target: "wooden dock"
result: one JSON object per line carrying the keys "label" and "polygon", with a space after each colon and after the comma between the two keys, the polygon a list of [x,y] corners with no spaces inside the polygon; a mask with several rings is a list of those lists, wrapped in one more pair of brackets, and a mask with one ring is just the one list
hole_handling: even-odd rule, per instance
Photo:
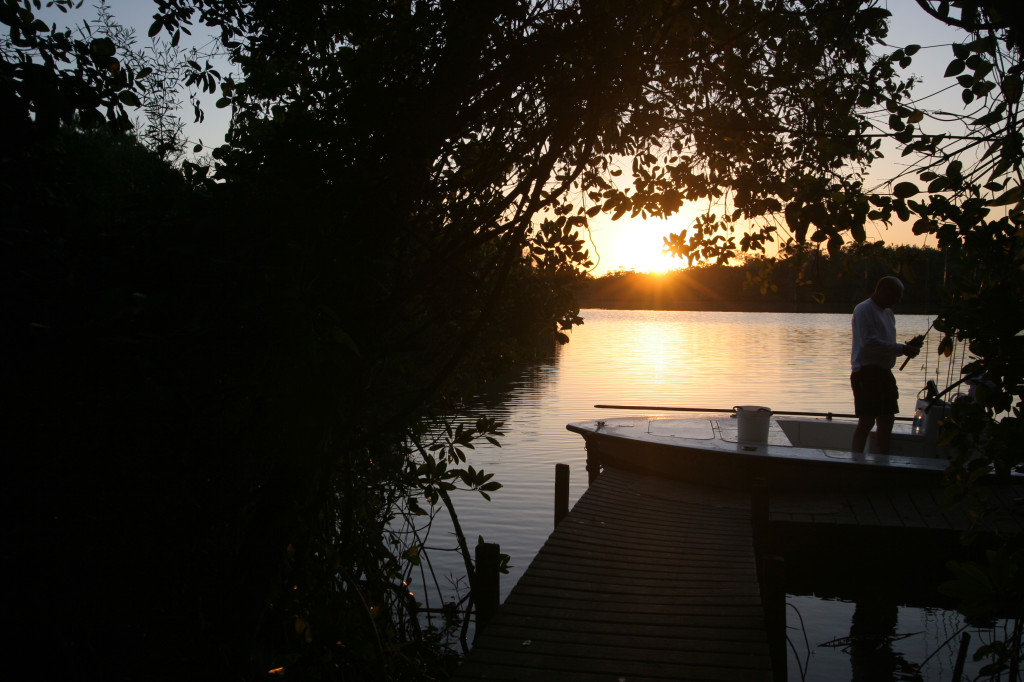
{"label": "wooden dock", "polygon": [[749,499],[736,493],[701,493],[670,482],[608,469],[600,475],[550,537],[469,654],[455,679],[576,682],[583,680],[699,680],[720,681],[773,679],[764,615],[757,578]]}
{"label": "wooden dock", "polygon": [[[725,681],[774,679],[769,633],[780,631],[776,620],[782,594],[762,595],[759,583],[750,497],[744,493],[706,488],[607,468],[591,485],[562,523],[557,527],[477,641],[454,679],[461,681],[480,680],[581,682],[601,680],[635,682],[661,680]],[[949,533],[967,529],[973,520],[964,510],[943,511],[940,491],[871,491],[857,495],[809,494],[772,498],[768,507],[773,535],[793,529],[921,529]],[[1018,534],[1024,532],[1024,488],[1018,486],[996,489],[993,502],[1005,510],[988,530]]]}
{"label": "wooden dock", "polygon": [[[964,505],[947,508],[944,489],[928,488],[913,488],[905,490],[877,490],[839,496],[824,492],[792,493],[772,499],[770,510],[772,524],[842,525],[867,529],[881,528],[946,532],[962,532],[972,527],[977,521]],[[1024,485],[980,486],[985,502],[993,508],[993,512],[977,522],[979,532],[1004,533],[1018,535],[1024,533]]]}

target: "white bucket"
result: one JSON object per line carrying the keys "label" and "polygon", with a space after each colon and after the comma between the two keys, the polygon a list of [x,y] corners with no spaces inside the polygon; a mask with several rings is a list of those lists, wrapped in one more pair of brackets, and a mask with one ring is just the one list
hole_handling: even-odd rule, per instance
{"label": "white bucket", "polygon": [[737,440],[742,443],[758,443],[763,444],[767,443],[771,412],[771,408],[760,406],[736,406],[735,409],[738,421],[738,433]]}
{"label": "white bucket", "polygon": [[940,421],[950,416],[950,404],[939,400],[928,398],[919,398],[916,403],[916,409],[911,433],[916,436],[922,436],[924,441],[921,457],[935,457],[949,459],[951,454],[946,446],[939,447],[938,442],[941,429]]}

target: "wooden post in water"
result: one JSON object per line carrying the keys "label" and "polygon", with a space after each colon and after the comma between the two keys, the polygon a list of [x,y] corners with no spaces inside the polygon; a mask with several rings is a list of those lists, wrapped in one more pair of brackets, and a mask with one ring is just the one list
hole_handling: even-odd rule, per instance
{"label": "wooden post in water", "polygon": [[785,566],[783,557],[777,555],[772,546],[769,524],[769,489],[766,478],[758,477],[753,480],[751,488],[751,521],[758,576],[765,618],[769,649],[772,663],[773,679],[777,682],[784,682],[788,679],[786,637]]}
{"label": "wooden post in water", "polygon": [[784,682],[788,681],[785,582],[785,562],[781,556],[769,556],[764,563],[762,590],[769,649],[772,665],[774,682]]}
{"label": "wooden post in water", "polygon": [[753,480],[751,487],[751,521],[755,548],[759,553],[762,547],[768,544],[769,500],[769,491],[766,479],[758,477]]}
{"label": "wooden post in water", "polygon": [[587,456],[586,461],[586,468],[588,475],[588,485],[593,483],[596,479],[600,472],[601,468],[600,454],[595,444],[594,447],[587,442],[586,447]]}
{"label": "wooden post in water", "polygon": [[569,465],[562,463],[556,464],[555,477],[555,491],[554,524],[556,528],[568,513],[569,486],[570,470]]}
{"label": "wooden post in water", "polygon": [[967,654],[971,637],[969,633],[964,632],[961,637],[956,661],[951,679],[954,682],[961,682]]}
{"label": "wooden post in water", "polygon": [[476,563],[476,578],[473,593],[473,599],[477,610],[476,628],[474,642],[478,638],[498,609],[500,598],[500,546],[495,543],[489,543],[479,542],[476,547],[475,553]]}

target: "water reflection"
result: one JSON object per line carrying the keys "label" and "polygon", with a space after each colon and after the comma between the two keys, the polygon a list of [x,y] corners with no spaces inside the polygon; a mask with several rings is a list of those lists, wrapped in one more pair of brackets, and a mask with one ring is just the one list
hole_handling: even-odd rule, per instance
{"label": "water reflection", "polygon": [[[574,394],[591,396],[591,401],[618,404],[628,399],[643,400],[656,396],[664,404],[719,408],[742,404],[769,404],[776,409],[848,412],[852,407],[849,386],[849,314],[730,313],[678,311],[589,311],[584,312],[586,324],[572,333],[572,341],[565,349],[563,373]],[[912,413],[914,395],[925,384],[926,374],[922,364],[910,366],[898,377],[904,398],[904,412]],[[930,318],[923,316],[899,316],[901,334],[911,335],[926,330]]]}
{"label": "water reflection", "polygon": [[911,635],[897,635],[898,613],[898,603],[892,595],[873,591],[863,595],[857,600],[851,623],[848,645],[853,682],[872,682],[880,680],[905,680],[909,682],[923,682],[919,665],[907,661],[902,654],[894,650],[893,644],[899,638]]}
{"label": "water reflection", "polygon": [[[788,679],[792,682],[835,682],[840,680],[948,682],[953,679],[962,638],[966,635],[969,643],[966,652],[971,653],[984,643],[1010,637],[1012,621],[1000,620],[994,623],[971,624],[955,611],[940,608],[906,606],[892,600],[874,601],[868,605],[807,595],[787,595],[789,644]],[[962,680],[989,679],[978,675],[988,660],[974,661],[969,654],[964,662]]]}
{"label": "water reflection", "polygon": [[[786,568],[780,589],[786,593],[787,663],[788,679],[793,682],[876,681],[951,681],[964,631],[969,633],[974,644],[968,648],[972,654],[979,643],[999,639],[993,627],[1008,628],[1010,621],[970,624],[954,608],[952,600],[938,592],[938,585],[949,577],[944,568],[947,558],[963,559],[981,551],[981,547],[964,547],[955,532],[894,530],[820,529],[805,527],[779,538],[772,551],[784,556]],[[964,679],[974,679],[987,661],[967,662]]]}
{"label": "water reflection", "polygon": [[[570,506],[585,491],[585,451],[580,437],[565,430],[566,423],[596,417],[595,404],[634,404],[722,408],[743,404],[761,404],[784,410],[848,412],[853,408],[849,385],[849,314],[720,313],[716,312],[584,310],[585,324],[572,331],[570,344],[555,348],[551,359],[495,383],[468,418],[482,413],[505,422],[501,449],[484,445],[471,452],[470,464],[493,473],[504,486],[489,503],[474,495],[460,496],[457,506],[469,537],[497,542],[512,556],[513,574],[503,579],[502,590],[505,596],[552,529],[554,465],[559,462],[571,465]],[[913,397],[927,377],[921,366],[912,364],[898,376],[904,417],[913,415]],[[925,331],[931,319],[924,316],[898,316],[899,330],[908,335]]]}
{"label": "water reflection", "polygon": [[[778,410],[852,412],[849,378],[849,314],[802,314],[584,310],[585,324],[572,332],[570,344],[554,349],[552,358],[505,379],[480,399],[477,411],[505,422],[501,449],[485,445],[469,452],[470,465],[494,473],[503,486],[489,503],[474,494],[457,496],[455,501],[465,533],[474,543],[477,536],[500,544],[502,551],[511,555],[512,571],[500,579],[503,600],[553,529],[555,464],[564,462],[571,467],[570,506],[586,490],[585,451],[581,437],[565,430],[566,423],[599,417],[595,404],[635,404],[719,408],[761,403]],[[849,636],[857,594],[811,590],[791,592],[815,603],[800,603],[807,615],[820,610],[824,615],[809,638],[815,671],[830,653],[838,655],[840,668],[810,679],[831,680],[851,679],[850,655],[818,646],[823,642]],[[916,391],[941,373],[940,388],[948,369],[934,366],[934,349],[897,375],[903,416],[912,416]],[[896,315],[900,337],[923,333],[931,321],[930,317]],[[892,641],[892,654],[918,663],[920,642],[924,636]],[[437,556],[434,567],[438,573],[461,572],[458,556]],[[883,577],[895,575],[891,565],[884,561],[863,570]],[[908,609],[924,608],[924,604],[900,605],[897,634],[908,631],[902,620]],[[445,537],[440,527],[434,537]]]}

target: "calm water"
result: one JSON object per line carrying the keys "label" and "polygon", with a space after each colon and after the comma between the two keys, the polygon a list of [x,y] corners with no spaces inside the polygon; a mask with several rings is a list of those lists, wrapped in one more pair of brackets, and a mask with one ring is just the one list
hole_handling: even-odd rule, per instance
{"label": "calm water", "polygon": [[[778,410],[852,412],[849,372],[850,315],[844,314],[798,314],[584,310],[585,324],[572,332],[570,343],[558,349],[552,361],[531,368],[500,396],[492,396],[487,414],[505,422],[502,448],[480,447],[470,453],[470,464],[493,473],[504,486],[489,503],[474,495],[463,494],[455,500],[463,528],[472,544],[477,536],[500,544],[503,552],[511,555],[512,571],[501,578],[504,599],[552,530],[554,471],[557,462],[571,465],[570,506],[586,488],[585,453],[582,438],[565,430],[567,422],[628,413],[593,409],[595,404],[728,408],[742,404],[766,405]],[[791,679],[800,679],[794,668],[808,667],[807,680],[849,679],[850,660],[840,647],[817,646],[849,634],[851,604],[795,596],[788,611],[798,612],[808,630],[808,647],[801,631],[791,629],[791,637],[799,646],[800,666],[790,663]],[[942,389],[947,384],[948,364],[935,367],[935,333],[920,356],[897,375],[902,416],[912,416],[916,394],[930,378]],[[926,331],[930,317],[897,315],[897,326],[901,340]],[[933,617],[917,609],[901,612],[900,630],[918,620]],[[444,536],[434,534],[435,545],[444,545]],[[927,655],[917,652],[906,656],[917,661]],[[446,558],[434,559],[436,568],[442,568]],[[800,627],[796,615],[790,627]],[[914,646],[902,639],[899,646]]]}

